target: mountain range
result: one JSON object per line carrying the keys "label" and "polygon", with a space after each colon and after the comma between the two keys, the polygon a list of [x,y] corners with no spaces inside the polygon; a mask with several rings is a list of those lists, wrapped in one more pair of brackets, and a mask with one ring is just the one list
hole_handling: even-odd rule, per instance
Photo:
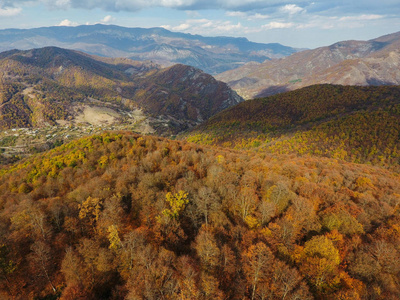
{"label": "mountain range", "polygon": [[10,29],[0,30],[0,51],[16,49],[25,50],[50,46],[55,46],[63,48],[78,50],[91,54],[110,57],[123,57],[135,60],[150,60],[164,66],[170,66],[177,63],[189,65],[202,69],[205,73],[216,74],[240,66],[249,61],[262,62],[269,59],[287,56],[299,50],[276,43],[265,44],[251,42],[244,38],[220,37],[202,37],[204,36],[172,32],[162,28],[128,28],[111,25],[96,24],[98,25],[85,25],[74,27],[56,26],[31,29]]}
{"label": "mountain range", "polygon": [[190,65],[214,76],[219,80],[225,82],[241,96],[246,99],[262,97],[311,85],[327,83],[346,85],[377,85],[400,84],[400,51],[400,32],[365,41],[341,41],[332,45],[311,50],[297,49],[274,43],[266,44],[250,42],[245,38],[219,37],[206,37],[169,31],[163,28],[129,28],[112,25],[97,24],[72,27],[57,26],[28,29],[10,29],[0,30],[0,51],[16,49],[24,50],[52,46],[78,50],[93,55],[116,58],[122,57],[138,61],[150,61],[149,64],[157,64],[164,67],[179,64]]}
{"label": "mountain range", "polygon": [[344,41],[336,43],[330,46],[298,52],[290,56],[261,63],[252,62],[238,68],[217,75],[216,78],[227,83],[243,97],[247,99],[262,97],[311,85],[327,83],[345,85],[391,85],[400,84],[400,32],[398,32],[367,41]]}
{"label": "mountain range", "polygon": [[220,111],[243,100],[224,83],[216,81],[213,77],[193,67],[182,65],[176,65],[166,68],[150,63],[135,62],[128,59],[112,59],[91,56],[80,52],[53,47],[24,51],[11,50],[0,54],[0,128],[25,127],[40,127],[44,125],[90,123],[96,122],[101,125],[102,117],[105,124],[120,121],[137,123],[139,119],[147,124],[145,131],[170,134],[175,133],[201,122]]}

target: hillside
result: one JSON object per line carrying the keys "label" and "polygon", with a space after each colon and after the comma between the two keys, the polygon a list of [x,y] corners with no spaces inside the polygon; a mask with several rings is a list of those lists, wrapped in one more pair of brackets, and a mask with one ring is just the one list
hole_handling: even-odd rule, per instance
{"label": "hillside", "polygon": [[400,85],[400,54],[399,50],[400,44],[400,32],[367,41],[345,41],[336,43],[330,46],[300,52],[284,58],[260,63],[250,63],[236,69],[225,72],[215,77],[220,80],[226,82],[244,98],[248,99],[267,96],[311,85],[327,83],[333,84],[366,86],[371,85]]}
{"label": "hillside", "polygon": [[66,125],[85,123],[97,125],[107,125],[124,122],[133,125],[139,122],[146,123],[142,132],[154,132],[160,134],[174,134],[207,119],[214,114],[232,105],[239,103],[242,99],[222,82],[218,82],[211,76],[193,67],[178,65],[163,69],[152,63],[135,62],[127,59],[113,59],[101,58],[74,51],[51,47],[24,51],[9,51],[0,54],[0,129],[20,127],[40,127],[59,124]]}
{"label": "hillside", "polygon": [[149,136],[145,137],[130,133],[105,133],[74,141],[0,171],[0,298],[6,299],[160,299],[399,299],[400,220],[399,209],[400,181],[398,175],[383,169],[346,163],[335,160],[276,155],[259,155],[235,151],[211,148]]}
{"label": "hillside", "polygon": [[400,86],[357,87],[330,85],[316,85],[265,98],[249,100],[222,112],[184,135],[187,140],[203,144],[221,145],[238,149],[252,149],[263,153],[282,154],[311,155],[328,157],[341,159],[359,163],[367,163],[398,168],[400,161],[400,142],[399,138],[400,130]]}
{"label": "hillside", "polygon": [[164,66],[169,66],[176,63],[194,66],[203,70],[207,73],[216,74],[242,65],[247,62],[252,61],[262,62],[268,59],[283,57],[295,53],[296,49],[275,43],[266,44],[250,42],[245,38],[217,37],[210,37],[172,32],[162,28],[128,28],[111,25],[95,24],[97,25],[85,25],[74,27],[67,27],[59,26],[28,29],[10,29],[0,30],[0,51],[15,49],[25,50],[53,46],[81,51],[91,54],[109,57],[123,57],[141,61],[150,60]]}

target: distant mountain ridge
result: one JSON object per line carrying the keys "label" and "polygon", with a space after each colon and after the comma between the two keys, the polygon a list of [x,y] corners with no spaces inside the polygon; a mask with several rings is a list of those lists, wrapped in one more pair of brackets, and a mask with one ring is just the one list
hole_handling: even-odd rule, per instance
{"label": "distant mountain ridge", "polygon": [[87,115],[93,115],[92,119],[98,120],[97,110],[101,112],[104,118],[112,123],[117,120],[138,123],[138,118],[147,124],[151,131],[160,134],[173,134],[202,122],[218,112],[243,100],[224,83],[217,81],[211,76],[193,67],[182,65],[176,65],[164,69],[153,63],[136,62],[128,59],[116,59],[97,57],[75,51],[52,47],[24,51],[8,51],[0,54],[0,128],[31,127],[69,123],[91,123]]}
{"label": "distant mountain ridge", "polygon": [[311,85],[327,83],[333,84],[366,86],[371,85],[395,85],[400,84],[400,32],[367,41],[347,41],[339,42],[327,47],[323,47],[312,50],[306,50],[278,60],[266,61],[262,63],[250,63],[236,69],[225,72],[215,77],[227,83],[243,97],[247,99],[262,97]]}
{"label": "distant mountain ridge", "polygon": [[177,63],[186,64],[199,68],[208,73],[215,74],[240,66],[247,62],[252,61],[262,62],[268,59],[287,56],[299,50],[275,43],[267,44],[250,42],[245,38],[221,37],[202,37],[204,36],[172,32],[162,28],[129,28],[112,25],[98,25],[85,25],[74,27],[67,27],[59,26],[30,29],[12,29],[0,30],[0,51],[15,49],[25,50],[50,46],[54,46],[82,51],[91,54],[112,57],[124,57],[136,60],[151,60],[157,63],[167,66]]}

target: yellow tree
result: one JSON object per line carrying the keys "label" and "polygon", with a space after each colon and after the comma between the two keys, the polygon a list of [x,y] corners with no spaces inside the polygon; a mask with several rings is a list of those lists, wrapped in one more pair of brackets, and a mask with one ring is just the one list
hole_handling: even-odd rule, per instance
{"label": "yellow tree", "polygon": [[180,213],[184,210],[186,206],[189,202],[188,195],[189,194],[181,190],[177,193],[173,194],[170,192],[166,194],[166,202],[169,204],[170,208],[168,209],[163,210],[162,214],[167,217],[171,219],[178,219]]}
{"label": "yellow tree", "polygon": [[121,241],[119,237],[118,230],[116,225],[110,225],[107,230],[109,234],[108,233],[108,238],[110,243],[109,248],[114,251],[117,251],[122,245]]}
{"label": "yellow tree", "polygon": [[295,261],[300,264],[300,271],[308,280],[313,289],[319,294],[321,295],[330,293],[334,291],[339,287],[340,279],[338,267],[340,263],[340,255],[338,249],[336,249],[332,241],[325,236],[314,236],[313,238],[305,243],[304,248],[298,247],[295,251]]}
{"label": "yellow tree", "polygon": [[96,233],[96,225],[100,215],[102,206],[102,201],[98,198],[92,198],[90,195],[83,203],[79,205],[79,218],[87,222],[93,229]]}

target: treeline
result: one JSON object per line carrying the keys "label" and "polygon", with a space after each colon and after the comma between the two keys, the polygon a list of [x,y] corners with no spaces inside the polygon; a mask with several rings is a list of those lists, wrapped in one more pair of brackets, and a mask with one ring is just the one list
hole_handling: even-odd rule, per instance
{"label": "treeline", "polygon": [[195,143],[220,145],[237,149],[253,149],[274,154],[293,154],[302,155],[306,154],[336,158],[358,163],[367,163],[389,167],[399,165],[400,159],[398,151],[400,144],[399,136],[400,132],[400,88],[396,86],[364,87],[324,85],[316,85],[310,87],[262,99],[249,100],[223,112],[215,116],[186,135],[185,138]]}
{"label": "treeline", "polygon": [[400,297],[400,219],[398,207],[400,202],[400,183],[398,174],[382,169],[321,158],[304,158],[293,156],[261,156],[230,150],[206,147],[154,137],[144,137],[129,133],[106,133],[81,139],[36,156],[0,171],[0,295],[2,299],[293,299],[396,299]]}

